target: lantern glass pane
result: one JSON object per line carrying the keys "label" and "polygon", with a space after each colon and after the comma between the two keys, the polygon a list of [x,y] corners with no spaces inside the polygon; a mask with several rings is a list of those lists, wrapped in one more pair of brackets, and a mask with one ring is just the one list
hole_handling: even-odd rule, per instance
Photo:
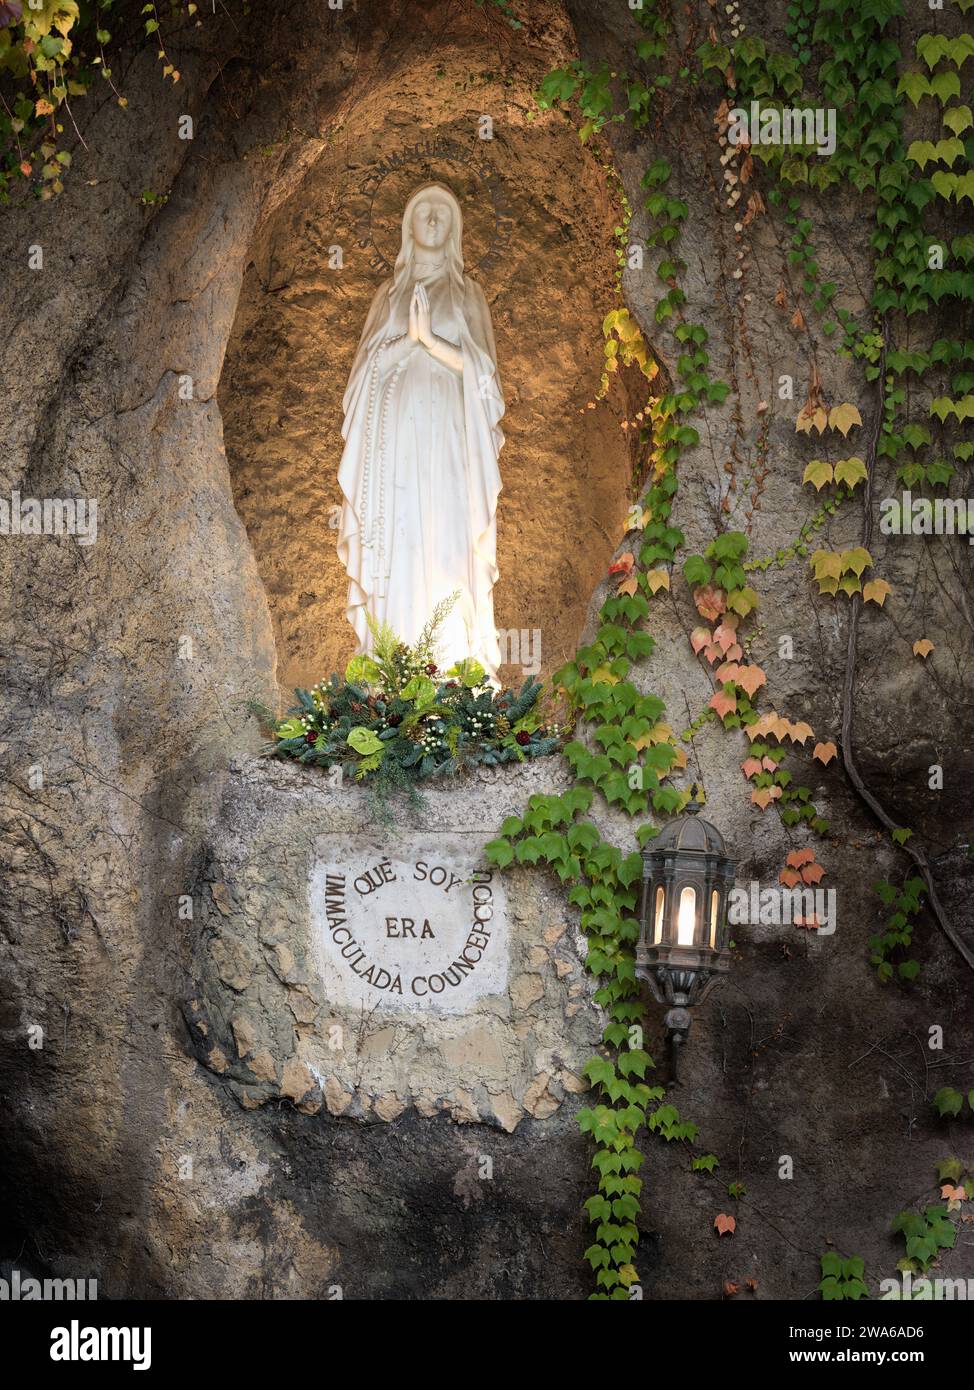
{"label": "lantern glass pane", "polygon": [[655,912],[654,937],[654,944],[658,944],[662,938],[663,911],[664,897],[664,890],[661,885],[656,891]]}
{"label": "lantern glass pane", "polygon": [[677,944],[690,946],[694,945],[696,910],[695,906],[696,896],[695,889],[689,885],[682,889],[680,896],[677,929]]}
{"label": "lantern glass pane", "polygon": [[719,896],[716,889],[712,891],[711,900],[710,943],[711,949],[716,949],[717,919]]}

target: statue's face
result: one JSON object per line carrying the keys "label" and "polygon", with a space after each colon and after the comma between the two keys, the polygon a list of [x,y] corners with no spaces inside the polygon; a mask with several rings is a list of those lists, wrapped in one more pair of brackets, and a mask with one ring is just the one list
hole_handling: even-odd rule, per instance
{"label": "statue's face", "polygon": [[435,195],[422,198],[413,209],[411,221],[413,237],[417,246],[424,250],[438,250],[444,246],[450,235],[453,217],[452,209],[445,200]]}

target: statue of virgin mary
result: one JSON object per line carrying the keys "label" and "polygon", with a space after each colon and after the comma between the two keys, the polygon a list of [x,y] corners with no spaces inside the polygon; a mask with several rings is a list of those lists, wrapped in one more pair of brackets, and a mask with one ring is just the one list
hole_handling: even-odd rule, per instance
{"label": "statue of virgin mary", "polygon": [[458,594],[439,634],[439,656],[444,668],[468,656],[479,661],[493,681],[501,658],[493,614],[493,588],[496,581],[496,506],[501,484],[497,458],[504,439],[498,423],[505,410],[488,307],[482,289],[463,273],[461,207],[451,190],[433,183],[412,193],[403,214],[402,239],[392,278],[381,286],[373,298],[343,398],[345,445],[338,475],[343,497],[337,553],[348,574],[347,616],[355,631],[361,652],[371,652],[372,640],[365,614],[390,627],[408,644],[416,640],[438,604]]}

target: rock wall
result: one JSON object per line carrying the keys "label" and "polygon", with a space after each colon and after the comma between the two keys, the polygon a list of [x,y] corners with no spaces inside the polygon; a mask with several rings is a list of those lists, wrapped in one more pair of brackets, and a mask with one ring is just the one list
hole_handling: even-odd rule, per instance
{"label": "rock wall", "polygon": [[482,772],[469,786],[430,788],[422,808],[387,824],[378,819],[369,792],[352,786],[329,788],[297,767],[251,762],[232,769],[200,878],[193,974],[199,989],[186,1011],[201,1059],[248,1109],[284,1095],[305,1112],[391,1122],[411,1108],[427,1120],[443,1112],[459,1123],[496,1125],[510,1134],[527,1118],[546,1119],[588,1085],[578,1074],[602,1036],[590,978],[584,972],[585,945],[561,892],[525,866],[503,876],[484,861],[482,847],[531,790],[555,791],[569,783],[559,764]]}
{"label": "rock wall", "polygon": [[[507,1251],[499,1276],[494,1243],[509,1247],[543,1192],[542,1228],[574,1232],[554,1239],[556,1263],[577,1295],[585,1285],[573,1251],[583,1235],[584,1158],[566,1182],[563,1146],[584,1153],[558,1077],[579,1060],[570,1044],[550,1077],[523,1052],[524,1076],[500,1120],[517,1133],[489,1130],[473,1146],[451,1118],[399,1117],[417,1135],[415,1166],[390,1188],[382,1175],[402,1141],[377,1139],[370,1159],[359,1148],[369,1121],[270,1107],[254,1114],[223,1078],[200,1066],[194,1006],[208,979],[180,904],[211,905],[203,886],[219,831],[228,760],[262,742],[247,701],[276,702],[274,635],[260,573],[233,502],[216,393],[246,267],[262,235],[340,130],[361,82],[417,63],[441,29],[478,72],[503,55],[505,71],[517,71],[506,25],[473,7],[364,6],[345,16],[319,3],[311,27],[317,42],[293,56],[293,7],[281,7],[258,39],[219,21],[183,36],[180,88],[164,86],[148,53],[128,71],[129,107],[94,110],[75,178],[57,204],[9,211],[0,233],[14,271],[8,290],[16,325],[3,344],[5,487],[27,496],[86,496],[98,500],[98,541],[89,547],[46,536],[31,552],[4,547],[5,649],[3,938],[4,1254],[25,1269],[97,1277],[103,1295],[203,1297],[320,1296],[340,1283],[350,1296],[445,1296],[501,1289],[545,1296],[553,1266],[536,1249]],[[535,75],[571,43],[570,26],[554,5],[526,38]],[[504,1165],[505,1184],[473,1189],[467,1169],[484,1152]],[[44,247],[43,273],[27,270],[27,247]],[[194,116],[195,140],[178,139],[179,116]],[[397,147],[405,111],[384,118]],[[339,1269],[336,1244],[359,1250]]]}
{"label": "rock wall", "polygon": [[[624,6],[538,3],[516,33],[488,6],[402,3],[277,7],[258,38],[217,18],[183,36],[178,89],[161,83],[152,53],[134,58],[126,79],[129,107],[92,106],[65,194],[53,204],[5,209],[0,229],[10,330],[2,342],[2,494],[98,498],[98,543],[45,538],[0,545],[4,610],[2,780],[0,1256],[38,1273],[95,1276],[109,1296],[254,1297],[584,1297],[590,1146],[575,1125],[577,1070],[598,1023],[580,981],[574,916],[552,881],[519,872],[505,890],[516,908],[510,971],[493,1093],[447,1036],[421,1040],[396,1017],[375,1019],[342,1062],[325,1055],[320,988],[307,950],[306,871],[320,837],[362,832],[363,798],[249,762],[260,738],[245,702],[277,698],[277,656],[291,679],[310,640],[301,593],[331,612],[336,577],[287,590],[276,557],[292,512],[327,506],[314,449],[295,459],[282,441],[320,429],[313,386],[301,385],[316,342],[302,340],[323,288],[302,283],[315,237],[281,263],[302,216],[319,213],[364,111],[377,151],[489,107],[512,162],[537,263],[498,287],[497,320],[525,380],[513,382],[507,551],[553,578],[512,570],[505,622],[533,627],[539,592],[566,647],[583,593],[620,535],[623,500],[609,498],[627,463],[615,433],[626,399],[580,417],[568,408],[597,383],[598,321],[612,249],[592,267],[563,263],[550,247],[586,255],[606,224],[603,185],[552,114],[527,131],[525,87],[574,53],[620,63],[632,20]],[[930,1096],[943,1079],[961,1085],[974,1040],[968,975],[933,925],[918,932],[924,975],[912,991],[877,986],[864,944],[881,919],[868,884],[904,868],[840,772],[795,758],[836,835],[822,856],[839,894],[839,930],[829,938],[764,926],[740,932],[734,973],[694,1022],[680,1104],[722,1164],[715,1177],[689,1173],[684,1149],[649,1139],[639,1278],[647,1298],[718,1297],[724,1279],[757,1277],[762,1296],[807,1297],[826,1243],[865,1255],[871,1278],[890,1273],[898,1257],[887,1219],[932,1183],[932,1164],[961,1140],[931,1121]],[[710,328],[713,365],[736,393],[682,463],[677,520],[697,550],[721,518],[750,530],[754,553],[770,553],[794,536],[806,450],[775,396],[776,376],[826,362],[829,398],[854,399],[855,379],[794,316],[781,229],[770,217],[738,229],[722,194],[712,115],[704,99],[633,137],[611,127],[612,153],[640,222],[642,168],[657,151],[673,156],[677,191],[692,208],[682,245],[692,312]],[[868,781],[926,841],[957,930],[972,935],[966,850],[970,554],[912,541],[875,549],[899,596],[863,625],[855,691],[857,758]],[[795,568],[765,572],[755,644],[778,708],[834,738],[846,658],[845,622]],[[749,804],[739,738],[706,727],[689,750],[745,879],[774,883],[791,839]],[[688,725],[713,690],[686,640],[693,607],[680,585],[653,613],[657,649],[640,678],[664,697],[673,727]],[[565,774],[557,764],[438,804],[433,824],[479,828]],[[834,234],[822,255],[850,305],[868,278],[860,204],[840,197],[827,205]],[[655,331],[653,271],[625,274],[624,295],[672,371],[675,344]],[[749,1189],[735,1240],[715,1244],[711,1221],[738,1177]],[[785,9],[741,6],[746,21],[775,33]],[[833,544],[853,543],[861,523],[853,509],[830,525]],[[564,167],[592,205],[573,217],[560,184]],[[598,823],[628,851],[633,828],[603,808]],[[947,1050],[931,1064],[923,1040],[932,1024],[947,1029]],[[935,753],[950,775],[934,796],[921,773]],[[536,487],[558,504],[548,552]],[[925,667],[908,655],[921,631],[942,655]],[[287,369],[273,390],[257,360],[271,350]],[[435,105],[439,67],[468,86]],[[606,532],[571,526],[583,497]],[[551,353],[530,396],[526,359]],[[310,566],[309,529],[285,553]],[[792,635],[797,659],[777,662],[779,634]],[[191,112],[197,138],[178,140],[178,117]],[[44,271],[27,269],[27,246],[44,247]],[[766,457],[772,463],[755,504],[754,471]],[[554,333],[573,299],[583,304],[577,321]],[[223,446],[223,410],[232,424],[232,471]],[[794,1158],[795,1179],[779,1179],[783,1154]],[[685,22],[712,21],[702,2]],[[783,276],[788,308],[773,304]]]}
{"label": "rock wall", "polygon": [[[741,884],[776,885],[788,851],[810,841],[827,870],[821,886],[836,890],[837,929],[828,937],[760,923],[737,929],[734,970],[694,1020],[677,1098],[683,1115],[701,1124],[700,1145],[721,1158],[716,1174],[696,1182],[676,1145],[654,1145],[649,1161],[654,1196],[646,1222],[659,1238],[662,1261],[646,1284],[656,1298],[707,1298],[752,1276],[765,1296],[805,1299],[816,1290],[818,1256],[830,1248],[864,1256],[871,1288],[894,1272],[903,1244],[889,1232],[892,1218],[921,1194],[937,1197],[936,1164],[966,1140],[937,1119],[931,1099],[942,1084],[967,1085],[974,1028],[970,969],[925,913],[914,941],[923,971],[914,987],[878,985],[867,942],[886,920],[871,885],[916,872],[851,788],[840,757],[825,767],[810,756],[816,740],[839,743],[848,651],[848,606],[824,602],[801,560],[748,574],[761,599],[747,654],[768,672],[763,705],[815,730],[782,764],[810,793],[832,830],[824,843],[790,832],[754,805],[740,767],[749,749],[744,736],[707,725],[692,738],[689,766],[706,783],[709,815],[726,835]],[[864,419],[859,442],[845,440],[839,454],[861,452],[882,406],[877,392],[863,400],[861,368],[836,355],[788,262],[788,230],[774,214],[745,219],[748,193],[725,180],[712,98],[667,104],[639,137],[622,126],[608,126],[613,153],[635,208],[639,178],[652,158],[665,158],[675,171],[667,190],[690,205],[679,246],[691,319],[707,327],[711,375],[732,385],[725,407],[707,410],[700,445],[683,456],[671,523],[684,530],[688,553],[699,553],[721,528],[745,531],[753,557],[772,557],[794,542],[800,524],[816,510],[801,491],[802,472],[824,443],[794,430],[816,366],[829,402],[856,401]],[[883,607],[862,615],[852,690],[852,754],[867,786],[894,818],[924,840],[953,929],[969,949],[974,942],[965,667],[974,634],[967,606],[973,559],[964,538],[883,537],[874,523],[870,552],[894,591]],[[686,585],[675,585],[672,603],[652,607],[653,654],[636,680],[663,697],[674,728],[687,728],[712,696],[714,681],[686,637],[699,620]],[[838,284],[837,303],[864,318],[871,277],[862,201],[831,191],[812,201],[821,279]],[[623,68],[632,40],[625,14],[571,2],[583,60]],[[648,259],[645,272],[625,271],[623,289],[671,380],[676,380],[680,343],[656,327],[653,312],[660,288]],[[854,504],[831,518],[812,544],[838,550],[862,543],[863,510]],[[783,8],[741,5],[736,26],[787,49]],[[736,1180],[747,1186],[734,1241],[714,1239],[713,1215],[730,1209],[726,1187]],[[912,642],[928,632],[944,656],[934,669],[912,655]],[[898,38],[905,53],[928,17],[907,15]],[[629,821],[606,816],[604,833],[622,845]],[[680,31],[685,37],[713,16],[700,5]],[[884,1192],[864,1201],[862,1184],[881,1171]],[[877,499],[896,486],[888,463],[877,481]],[[944,790],[930,790],[929,767],[944,765]],[[929,1051],[929,1029],[945,1028],[944,1051]],[[960,1251],[944,1259],[945,1272],[967,1273]],[[794,400],[779,399],[781,375],[794,378]],[[636,211],[632,239],[649,228],[644,212]],[[593,599],[592,618],[610,590],[604,582]],[[781,637],[791,638],[793,657],[780,657]]]}

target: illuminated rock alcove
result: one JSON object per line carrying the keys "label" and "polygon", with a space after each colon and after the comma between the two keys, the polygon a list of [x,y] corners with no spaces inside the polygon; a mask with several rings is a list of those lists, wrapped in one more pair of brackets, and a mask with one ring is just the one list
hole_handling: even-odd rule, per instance
{"label": "illuminated rock alcove", "polygon": [[268,597],[276,638],[279,684],[284,694],[341,670],[354,650],[354,636],[345,618],[346,578],[336,553],[343,390],[371,297],[396,260],[403,207],[414,188],[432,179],[449,185],[462,201],[466,271],[482,285],[490,306],[507,406],[498,513],[498,581],[494,597],[507,683],[520,682],[522,667],[548,674],[570,656],[578,642],[590,597],[623,530],[632,460],[618,410],[607,404],[589,410],[602,372],[602,317],[615,304],[614,209],[599,162],[561,115],[532,117],[524,98],[536,75],[497,73],[498,57],[475,28],[465,39],[461,28],[446,48],[422,52],[353,93],[338,132],[320,146],[305,175],[263,220],[252,244],[218,394],[235,502],[249,535]]}

